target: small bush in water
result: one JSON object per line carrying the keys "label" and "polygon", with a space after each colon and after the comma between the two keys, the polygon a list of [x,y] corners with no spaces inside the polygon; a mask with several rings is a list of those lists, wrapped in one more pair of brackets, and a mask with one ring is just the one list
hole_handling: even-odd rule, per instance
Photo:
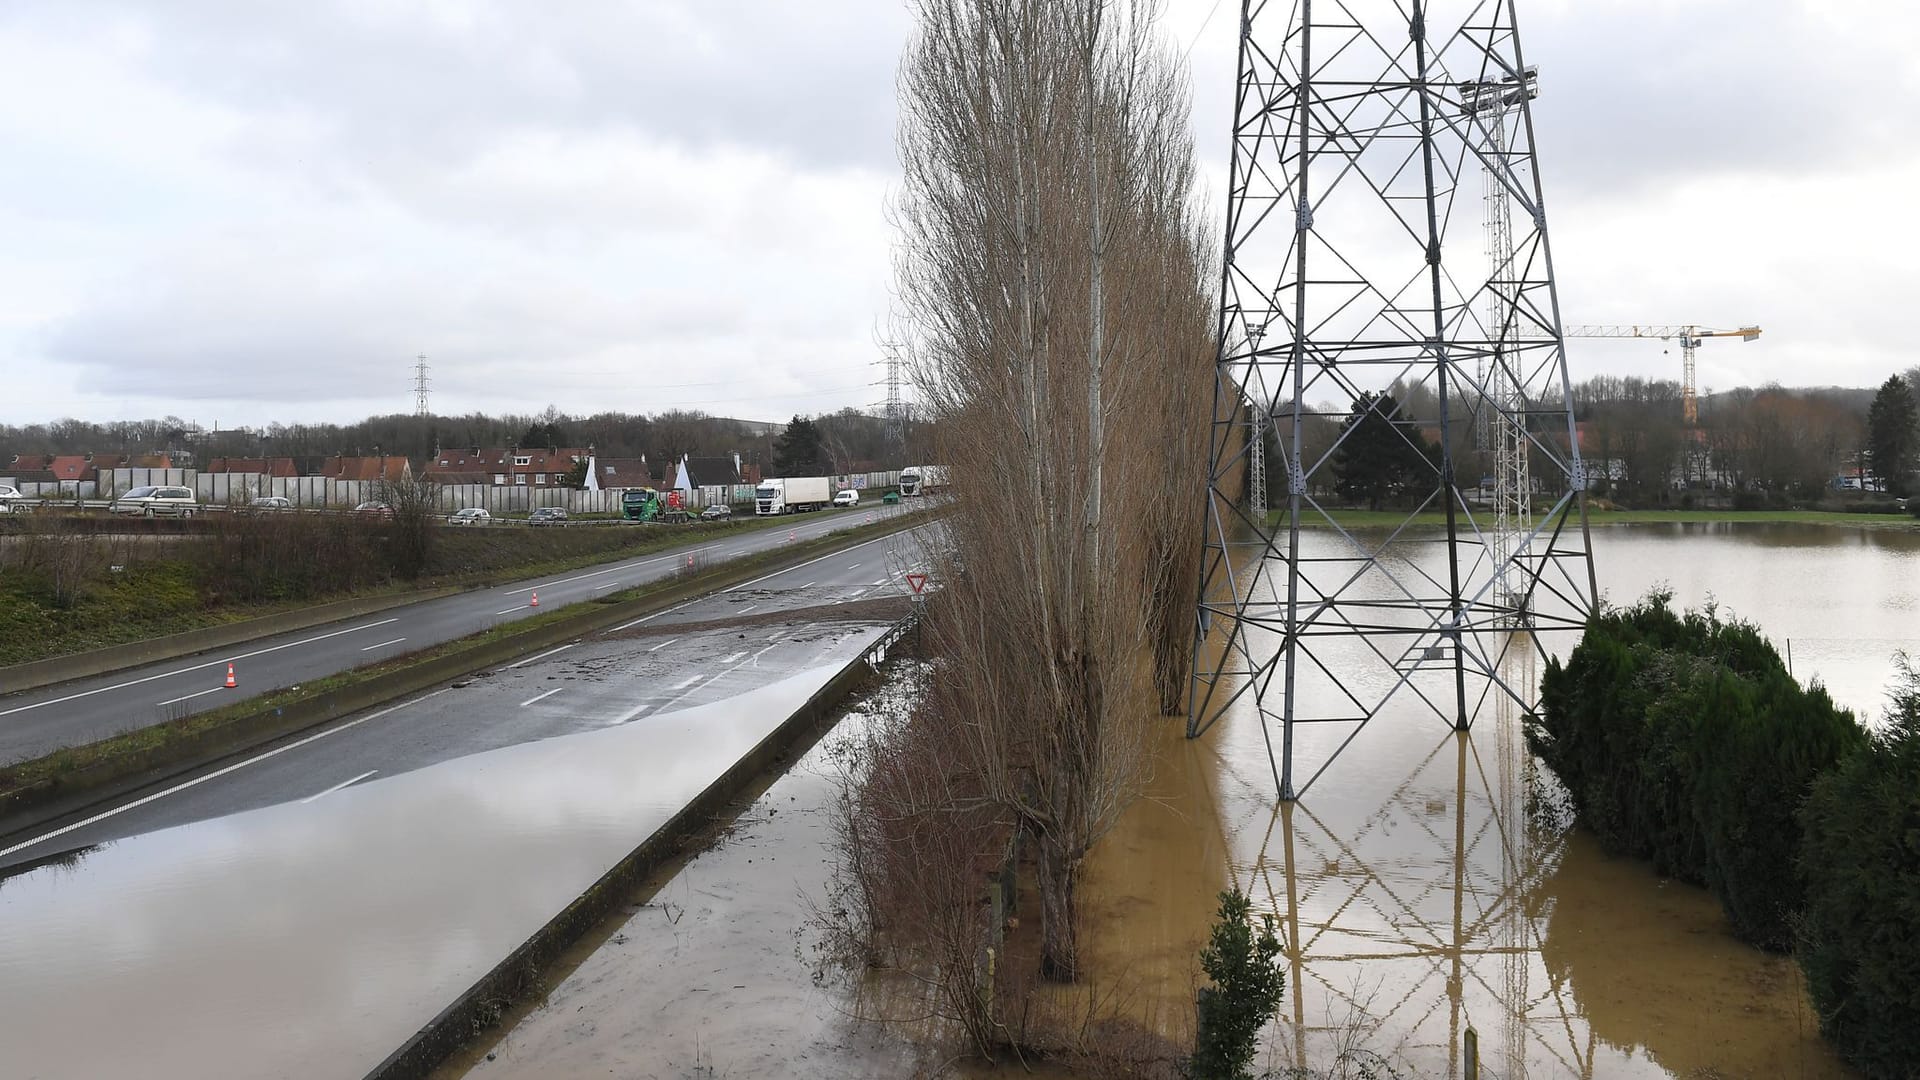
{"label": "small bush in water", "polygon": [[1279,1009],[1286,979],[1275,963],[1280,947],[1274,932],[1272,916],[1263,916],[1257,928],[1252,920],[1250,900],[1237,889],[1220,894],[1220,904],[1207,947],[1200,954],[1201,966],[1213,984],[1198,991],[1198,1024],[1194,1055],[1186,1062],[1185,1075],[1192,1080],[1250,1080],[1259,1031]]}

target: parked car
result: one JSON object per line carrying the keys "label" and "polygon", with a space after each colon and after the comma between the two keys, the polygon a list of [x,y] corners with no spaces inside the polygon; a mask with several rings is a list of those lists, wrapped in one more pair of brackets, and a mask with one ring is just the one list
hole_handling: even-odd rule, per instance
{"label": "parked car", "polygon": [[378,501],[366,501],[355,506],[351,511],[353,515],[391,521],[395,515],[393,508],[389,505]]}
{"label": "parked car", "polygon": [[293,505],[290,499],[280,496],[263,496],[251,500],[247,505],[248,510],[258,512],[289,511],[293,509]]}
{"label": "parked car", "polygon": [[835,494],[832,502],[835,507],[857,507],[860,503],[860,492],[856,489],[849,488],[842,490]]}
{"label": "parked car", "polygon": [[527,519],[529,525],[537,526],[556,525],[565,525],[568,520],[568,513],[561,507],[542,507],[534,510]]}
{"label": "parked car", "polygon": [[33,506],[20,491],[12,486],[0,485],[0,513],[29,512]]}
{"label": "parked car", "polygon": [[447,518],[447,524],[458,526],[462,525],[483,526],[490,524],[492,517],[487,509],[475,507],[468,507],[457,510]]}
{"label": "parked car", "polygon": [[109,505],[110,512],[116,514],[137,514],[149,517],[164,515],[190,517],[200,509],[194,491],[190,488],[179,486],[147,486],[136,487],[117,497]]}
{"label": "parked car", "polygon": [[732,507],[727,504],[721,503],[708,506],[699,515],[701,520],[729,519],[732,515]]}

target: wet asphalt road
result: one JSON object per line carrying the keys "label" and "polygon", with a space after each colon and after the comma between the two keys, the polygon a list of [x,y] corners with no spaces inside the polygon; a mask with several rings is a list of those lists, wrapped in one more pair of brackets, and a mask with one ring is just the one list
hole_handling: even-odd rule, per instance
{"label": "wet asphalt road", "polygon": [[[631,587],[672,574],[694,552],[711,564],[807,539],[923,508],[919,499],[897,506],[868,505],[852,511],[832,511],[793,516],[788,526],[706,539],[703,543],[526,581],[458,594],[188,657],[0,698],[0,763],[16,761],[229,703],[237,696],[264,693],[431,646],[558,606],[585,601],[614,589]],[[226,663],[235,663],[238,689],[224,689]],[[540,610],[529,606],[535,592],[539,593]]]}
{"label": "wet asphalt road", "polygon": [[339,790],[500,747],[619,725],[645,725],[650,718],[735,696],[824,664],[846,662],[878,632],[874,602],[891,600],[885,616],[896,617],[911,600],[905,574],[927,565],[925,543],[938,526],[877,538],[608,631],[353,717],[300,740],[165,785],[72,823],[0,841],[0,869],[32,863],[56,854],[170,827],[284,803],[317,803]]}

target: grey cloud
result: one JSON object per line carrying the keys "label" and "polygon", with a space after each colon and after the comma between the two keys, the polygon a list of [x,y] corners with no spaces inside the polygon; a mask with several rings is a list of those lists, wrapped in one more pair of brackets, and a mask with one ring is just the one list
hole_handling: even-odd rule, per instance
{"label": "grey cloud", "polygon": [[741,144],[773,149],[804,165],[887,167],[892,162],[893,70],[906,23],[902,5],[879,1],[838,6],[741,0],[667,0],[645,4],[476,2],[460,20],[432,18],[429,5],[363,5],[324,0],[295,4],[263,4],[247,0],[183,0],[146,4],[121,1],[79,6],[43,5],[36,16],[82,30],[109,13],[153,37],[146,61],[154,73],[184,92],[215,98],[243,111],[304,114],[317,118],[349,160],[458,161],[483,149],[498,132],[517,128],[627,129],[694,148]]}

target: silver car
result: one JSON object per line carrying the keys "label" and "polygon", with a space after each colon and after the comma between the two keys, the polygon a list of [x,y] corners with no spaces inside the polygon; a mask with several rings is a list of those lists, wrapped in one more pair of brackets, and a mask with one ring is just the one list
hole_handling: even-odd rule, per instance
{"label": "silver car", "polygon": [[489,511],[483,508],[469,507],[460,509],[447,517],[447,524],[454,525],[484,526],[490,524],[492,519]]}
{"label": "silver car", "polygon": [[0,485],[0,514],[6,514],[31,511],[33,504],[17,489],[8,485]]}
{"label": "silver car", "polygon": [[178,486],[139,486],[113,499],[109,508],[114,514],[138,514],[148,517],[166,515],[190,517],[200,509],[192,488]]}

